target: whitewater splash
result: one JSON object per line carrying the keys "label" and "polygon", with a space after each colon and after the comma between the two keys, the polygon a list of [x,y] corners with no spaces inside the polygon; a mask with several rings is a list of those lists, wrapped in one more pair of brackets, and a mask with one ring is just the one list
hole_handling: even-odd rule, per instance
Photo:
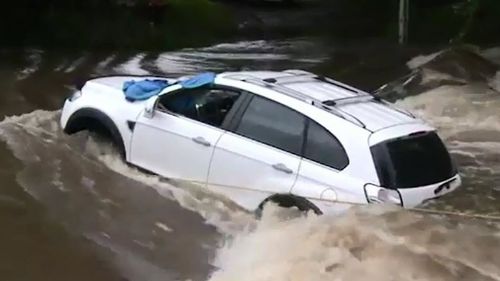
{"label": "whitewater splash", "polygon": [[254,281],[345,280],[402,280],[500,280],[500,252],[496,251],[500,246],[500,236],[498,230],[475,226],[449,223],[443,220],[399,210],[371,207],[352,209],[342,216],[315,216],[285,220],[277,219],[272,210],[267,211],[257,229],[241,234],[221,249],[215,262],[220,269],[213,274],[209,281]]}
{"label": "whitewater splash", "polygon": [[[183,75],[203,72],[208,70],[217,72],[258,68],[276,69],[279,64],[279,68],[308,68],[321,62],[327,58],[327,48],[320,42],[310,42],[314,39],[293,39],[287,40],[265,41],[261,40],[251,41],[243,41],[232,43],[225,43],[203,48],[189,48],[176,51],[165,52],[149,58],[144,54],[139,54],[117,66],[113,67],[113,72],[139,75],[155,73],[170,75]],[[109,65],[110,60],[94,70],[98,73],[103,73]]]}
{"label": "whitewater splash", "polygon": [[[446,85],[431,90],[416,96],[410,97],[397,101],[396,104],[407,109],[411,110],[425,120],[430,122],[439,129],[441,134],[448,138],[460,133],[465,132],[485,130],[496,132],[500,132],[500,116],[499,112],[500,104],[500,94],[484,85],[475,85],[453,86]],[[494,140],[500,142],[500,138]]]}
{"label": "whitewater splash", "polygon": [[[123,161],[114,147],[105,140],[100,140],[98,136],[90,136],[84,132],[76,136],[65,136],[58,124],[61,111],[46,111],[39,110],[18,116],[7,117],[0,124],[0,138],[7,142],[16,157],[27,163],[53,160],[44,152],[62,150],[61,154],[66,153],[85,160],[81,165],[102,165],[114,172],[151,187],[155,189],[164,197],[178,202],[185,208],[200,214],[208,223],[217,227],[221,233],[230,234],[238,231],[255,222],[255,216],[244,211],[224,197],[211,193],[196,185],[186,182],[180,182],[168,181],[158,176],[146,174],[128,165]],[[61,189],[65,189],[60,182],[56,180],[51,182]],[[58,174],[56,167],[51,173]],[[22,142],[23,139],[29,139],[29,142]],[[85,182],[86,178],[81,180]]]}

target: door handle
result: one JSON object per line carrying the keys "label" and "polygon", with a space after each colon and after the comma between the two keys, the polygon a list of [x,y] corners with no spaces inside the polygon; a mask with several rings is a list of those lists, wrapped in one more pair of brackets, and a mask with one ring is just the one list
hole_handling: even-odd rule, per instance
{"label": "door handle", "polygon": [[281,163],[278,163],[271,166],[276,170],[289,174],[292,174],[293,172],[293,170],[289,168],[285,165]]}
{"label": "door handle", "polygon": [[211,146],[211,143],[204,139],[203,137],[199,136],[200,137],[195,137],[191,139],[196,143],[204,146],[209,147]]}

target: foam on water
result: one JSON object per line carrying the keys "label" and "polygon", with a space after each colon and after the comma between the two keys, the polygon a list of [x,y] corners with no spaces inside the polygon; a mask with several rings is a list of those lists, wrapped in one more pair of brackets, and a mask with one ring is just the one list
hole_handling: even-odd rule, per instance
{"label": "foam on water", "polygon": [[500,93],[500,71],[498,72],[497,72],[495,76],[489,81],[488,85],[494,90],[499,93]]}
{"label": "foam on water", "polygon": [[[500,107],[500,72],[490,78],[487,85],[479,83],[468,84],[464,85],[446,85],[432,89],[423,93],[397,101],[396,104],[417,113],[420,117],[438,127],[446,137],[450,137],[461,132],[465,132],[483,130],[500,131],[500,114],[498,110]],[[445,80],[465,83],[468,81],[458,79],[451,74],[425,69],[423,75],[422,84],[426,84],[431,81],[440,81]],[[407,63],[408,67],[412,69],[419,67],[430,61],[442,52],[437,52],[432,54],[418,56],[414,58]],[[493,48],[482,51],[477,51],[477,53],[488,59],[492,60],[498,54],[498,48]]]}
{"label": "foam on water", "polygon": [[264,40],[256,40],[254,41],[241,41],[233,43],[225,43],[217,44],[213,46],[203,48],[200,50],[209,51],[216,51],[232,49],[233,50],[248,50],[267,51],[271,51],[276,49],[276,46],[268,41]]}
{"label": "foam on water", "polygon": [[44,52],[42,50],[36,49],[31,49],[27,51],[28,65],[18,72],[17,77],[18,80],[23,80],[25,79],[38,70],[42,61],[42,56]]}
{"label": "foam on water", "polygon": [[276,52],[281,53],[286,53],[287,51],[304,49],[317,48],[318,44],[309,39],[312,38],[297,38],[299,39],[277,40],[262,40],[246,41],[242,41],[227,43],[223,43],[199,49],[199,50],[207,52],[227,52],[236,53],[247,52],[270,53]]}
{"label": "foam on water", "polygon": [[500,115],[498,109],[500,105],[500,94],[486,87],[479,85],[466,85],[464,86],[443,86],[429,91],[416,96],[409,97],[396,103],[398,105],[411,110],[425,120],[430,122],[437,127],[448,137],[461,132],[484,130],[489,130],[496,131],[500,130]]}
{"label": "foam on water", "polygon": [[393,209],[373,207],[351,209],[348,213],[339,216],[301,217],[290,220],[280,219],[272,209],[266,210],[263,219],[256,228],[243,233],[231,240],[219,251],[215,263],[220,268],[211,276],[210,281],[240,280],[238,281],[321,280],[439,280],[500,280],[500,252],[492,250],[500,247],[500,241],[497,230],[488,230],[482,227],[458,224],[452,225],[443,220]]}
{"label": "foam on water", "polygon": [[409,61],[407,63],[408,68],[413,69],[415,69],[429,62],[438,56],[443,52],[441,51],[426,55],[420,55],[413,58]]}
{"label": "foam on water", "polygon": [[87,59],[85,55],[81,57],[72,62],[71,65],[70,65],[65,69],[64,70],[65,73],[70,73],[76,70],[80,65],[84,63],[86,59]]}
{"label": "foam on water", "polygon": [[136,75],[146,75],[150,74],[149,71],[143,69],[141,65],[141,63],[145,56],[146,55],[142,53],[135,56],[134,57],[123,64],[120,65],[115,68],[115,71],[119,73],[124,73]]}
{"label": "foam on water", "polygon": [[116,55],[114,54],[107,57],[107,58],[102,61],[96,66],[95,71],[96,73],[100,73],[107,68],[110,63],[116,58]]}
{"label": "foam on water", "polygon": [[[173,74],[178,74],[195,73],[206,68],[206,62],[203,60],[199,61],[200,57],[197,57],[192,54],[188,53],[180,52],[168,52],[160,55],[156,60],[156,64],[160,70],[164,73]],[[209,69],[215,70],[222,66],[216,67],[218,66],[210,65]]]}
{"label": "foam on water", "polygon": [[480,51],[480,54],[485,58],[489,60],[498,64],[500,64],[500,47],[493,47],[491,48],[485,49]]}
{"label": "foam on water", "polygon": [[[233,210],[216,197],[196,191],[197,189],[162,181],[159,177],[149,176],[127,166],[122,162],[119,156],[108,143],[85,133],[67,136],[61,132],[58,122],[60,113],[56,111],[44,111],[40,110],[18,116],[7,117],[0,124],[0,139],[6,142],[11,151],[24,164],[16,174],[16,181],[29,194],[44,206],[46,211],[72,233],[83,236],[106,249],[99,255],[127,276],[127,280],[161,280],[161,276],[172,279],[165,272],[187,277],[199,275],[205,276],[210,267],[207,260],[216,244],[215,238],[222,233],[236,232],[247,224],[246,219],[253,222],[253,216]],[[157,268],[159,275],[153,279],[144,268]],[[126,270],[121,267],[126,258]]]}
{"label": "foam on water", "polygon": [[[322,44],[312,44],[306,40],[300,39],[295,40],[275,41],[265,41],[261,40],[251,41],[243,41],[232,43],[225,43],[198,49],[185,49],[178,51],[166,52],[161,54],[156,61],[156,65],[163,73],[174,74],[190,74],[207,70],[214,71],[225,71],[237,69],[255,68],[276,68],[276,65],[290,64],[292,68],[293,63],[305,66],[317,64],[323,60],[325,56],[323,51],[317,48]],[[315,52],[299,53],[304,50],[308,48],[315,48]],[[237,67],[230,67],[235,62],[239,62]],[[245,66],[241,67],[242,61]],[[258,66],[254,65],[258,62]]]}
{"label": "foam on water", "polygon": [[146,184],[156,189],[163,196],[178,201],[184,208],[198,213],[204,217],[207,223],[216,226],[220,232],[228,235],[236,233],[254,223],[255,223],[255,216],[243,210],[238,207],[228,199],[216,194],[212,193],[197,185],[188,182],[176,181],[166,182],[159,177],[154,175],[148,175],[136,169],[130,167],[124,163],[116,152],[109,146],[97,143],[92,139],[90,139],[88,148],[91,153],[98,155],[98,159],[110,169],[125,176]]}
{"label": "foam on water", "polygon": [[[198,213],[204,217],[206,222],[217,227],[221,233],[230,234],[238,231],[254,222],[254,216],[244,211],[228,200],[216,194],[211,193],[196,185],[186,182],[178,182],[166,181],[157,176],[149,175],[127,165],[120,157],[114,148],[109,143],[97,140],[91,137],[85,137],[82,151],[76,153],[90,161],[94,158],[109,169],[124,176],[154,188],[164,197],[175,200],[185,208]],[[5,118],[0,124],[0,137],[6,141],[16,157],[27,162],[36,162],[41,160],[38,154],[31,151],[29,146],[27,146],[19,140],[19,134],[15,132],[20,130],[24,133],[47,145],[63,146],[75,153],[72,148],[71,137],[64,136],[59,127],[58,122],[60,111],[46,111],[38,110],[31,113]],[[58,189],[65,189],[59,182],[56,169],[52,182]]]}

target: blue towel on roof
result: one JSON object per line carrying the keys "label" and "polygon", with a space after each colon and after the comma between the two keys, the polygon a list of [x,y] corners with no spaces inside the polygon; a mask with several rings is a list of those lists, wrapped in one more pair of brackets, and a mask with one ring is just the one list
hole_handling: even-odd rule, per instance
{"label": "blue towel on roof", "polygon": [[[136,80],[126,81],[123,86],[123,90],[125,94],[126,100],[132,101],[145,100],[153,96],[157,95],[165,88],[171,85],[167,80],[159,79],[145,79],[143,80]],[[207,72],[192,77],[186,80],[179,82],[182,87],[186,89],[191,89],[213,84],[216,74],[211,72]]]}
{"label": "blue towel on roof", "polygon": [[209,72],[205,73],[199,74],[181,82],[180,83],[182,87],[188,89],[201,87],[203,86],[212,84],[215,80],[216,74],[211,72]]}
{"label": "blue towel on roof", "polygon": [[153,96],[157,95],[165,88],[170,85],[167,80],[159,79],[146,79],[144,80],[136,80],[126,81],[123,86],[123,90],[125,94],[126,100],[132,101],[145,100]]}

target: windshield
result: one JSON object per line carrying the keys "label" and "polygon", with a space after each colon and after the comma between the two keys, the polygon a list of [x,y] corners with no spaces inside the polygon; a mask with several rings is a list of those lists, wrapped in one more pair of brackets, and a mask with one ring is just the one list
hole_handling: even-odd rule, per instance
{"label": "windshield", "polygon": [[381,185],[387,188],[407,188],[424,186],[440,182],[455,176],[456,172],[450,156],[445,146],[439,137],[435,132],[423,132],[425,133],[412,134],[408,136],[387,141],[377,144],[371,148]]}

